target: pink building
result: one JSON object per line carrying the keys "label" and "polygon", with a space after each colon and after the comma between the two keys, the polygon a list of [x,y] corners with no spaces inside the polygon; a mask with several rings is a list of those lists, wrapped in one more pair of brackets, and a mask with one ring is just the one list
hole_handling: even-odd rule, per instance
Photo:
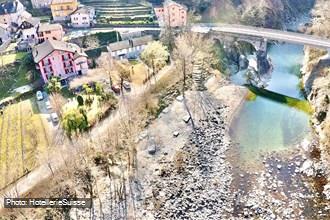
{"label": "pink building", "polygon": [[82,49],[78,46],[74,44],[68,43],[62,41],[52,40],[45,40],[44,42],[34,47],[32,52],[34,60],[36,67],[40,72],[45,83],[47,83],[50,78],[54,76],[59,77],[62,83],[64,83],[72,77],[73,77],[87,73],[88,69],[87,56]]}
{"label": "pink building", "polygon": [[171,0],[165,0],[163,7],[156,7],[154,8],[155,14],[157,18],[160,25],[160,26],[181,27],[186,25],[187,23],[187,12],[188,10],[186,6],[182,5]]}
{"label": "pink building", "polygon": [[64,32],[62,26],[59,24],[40,24],[37,31],[38,35],[38,39],[39,43],[41,43],[48,39],[58,40],[58,41],[62,40],[64,36]]}

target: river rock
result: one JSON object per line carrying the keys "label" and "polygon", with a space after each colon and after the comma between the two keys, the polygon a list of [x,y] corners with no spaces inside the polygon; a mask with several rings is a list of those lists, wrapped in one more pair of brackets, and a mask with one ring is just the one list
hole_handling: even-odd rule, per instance
{"label": "river rock", "polygon": [[328,183],[328,184],[324,186],[323,194],[324,194],[326,199],[329,200],[330,200],[330,183]]}
{"label": "river rock", "polygon": [[148,153],[153,155],[154,154],[156,153],[156,145],[149,145],[148,149]]}
{"label": "river rock", "polygon": [[308,176],[312,176],[314,174],[313,165],[313,161],[312,161],[308,159],[309,160],[304,161],[304,162],[301,167],[300,170],[300,172],[306,174]]}
{"label": "river rock", "polygon": [[182,102],[184,98],[182,97],[184,96],[180,95],[176,97],[176,100],[180,102]]}
{"label": "river rock", "polygon": [[183,117],[183,121],[186,123],[188,123],[190,120],[191,119],[189,115],[187,115]]}
{"label": "river rock", "polygon": [[176,137],[180,136],[179,135],[179,133],[180,132],[177,131],[173,132],[173,136]]}

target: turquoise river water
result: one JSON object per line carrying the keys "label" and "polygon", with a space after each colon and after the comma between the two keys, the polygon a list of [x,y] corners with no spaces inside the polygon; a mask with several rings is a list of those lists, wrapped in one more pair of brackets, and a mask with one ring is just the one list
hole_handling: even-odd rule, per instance
{"label": "turquoise river water", "polygon": [[[231,125],[230,133],[234,142],[238,144],[240,157],[241,161],[254,161],[259,159],[259,156],[265,153],[282,151],[289,149],[308,137],[310,132],[309,117],[307,113],[295,108],[291,107],[284,103],[276,102],[269,98],[258,96],[255,99],[245,102]],[[287,44],[272,45],[269,51],[269,55],[272,61],[274,68],[270,82],[266,89],[284,95],[300,99],[304,99],[299,88],[299,68],[303,61],[303,46]],[[232,77],[233,82],[242,83],[241,72]]]}

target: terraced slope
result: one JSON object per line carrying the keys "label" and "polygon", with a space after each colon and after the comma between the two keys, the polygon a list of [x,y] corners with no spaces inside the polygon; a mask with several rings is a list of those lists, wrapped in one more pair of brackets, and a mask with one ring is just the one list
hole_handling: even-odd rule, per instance
{"label": "terraced slope", "polygon": [[81,0],[82,4],[94,7],[96,10],[97,18],[97,22],[103,24],[135,24],[139,23],[144,24],[149,23],[153,23],[154,14],[152,7],[146,6],[142,4],[126,3],[121,2],[123,1],[115,0]]}

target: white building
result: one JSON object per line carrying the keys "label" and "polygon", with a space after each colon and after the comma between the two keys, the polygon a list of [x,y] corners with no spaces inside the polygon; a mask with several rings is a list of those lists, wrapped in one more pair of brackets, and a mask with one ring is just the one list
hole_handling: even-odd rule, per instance
{"label": "white building", "polygon": [[40,24],[40,19],[38,18],[32,17],[22,22],[22,23],[20,27],[20,40],[18,43],[17,49],[20,50],[25,50],[30,51],[33,46],[38,43],[38,36],[37,31]]}
{"label": "white building", "polygon": [[40,19],[38,18],[32,17],[24,21],[23,21],[20,27],[21,31],[21,39],[29,41],[33,41],[37,42],[38,39],[37,30],[40,24]]}
{"label": "white building", "polygon": [[22,3],[21,3],[17,0],[13,0],[15,1],[8,1],[0,4],[0,23],[8,25],[11,27],[11,31],[15,31],[21,24],[22,22],[31,17],[32,17],[32,15],[26,11]]}
{"label": "white building", "polygon": [[8,27],[8,25],[0,24],[0,46],[4,44],[10,40],[10,33]]}
{"label": "white building", "polygon": [[108,50],[112,57],[116,58],[117,59],[134,59],[138,58],[141,53],[145,48],[148,43],[153,41],[153,37],[151,35],[147,35],[145,36],[117,42],[109,44],[108,49]]}
{"label": "white building", "polygon": [[50,8],[50,3],[51,5],[52,0],[31,0],[32,6],[34,8],[40,9],[41,8]]}
{"label": "white building", "polygon": [[94,22],[95,14],[95,9],[91,7],[84,6],[84,7],[79,8],[74,12],[72,13],[70,17],[71,19],[71,23],[72,27],[77,28],[84,28],[92,26],[96,23]]}

